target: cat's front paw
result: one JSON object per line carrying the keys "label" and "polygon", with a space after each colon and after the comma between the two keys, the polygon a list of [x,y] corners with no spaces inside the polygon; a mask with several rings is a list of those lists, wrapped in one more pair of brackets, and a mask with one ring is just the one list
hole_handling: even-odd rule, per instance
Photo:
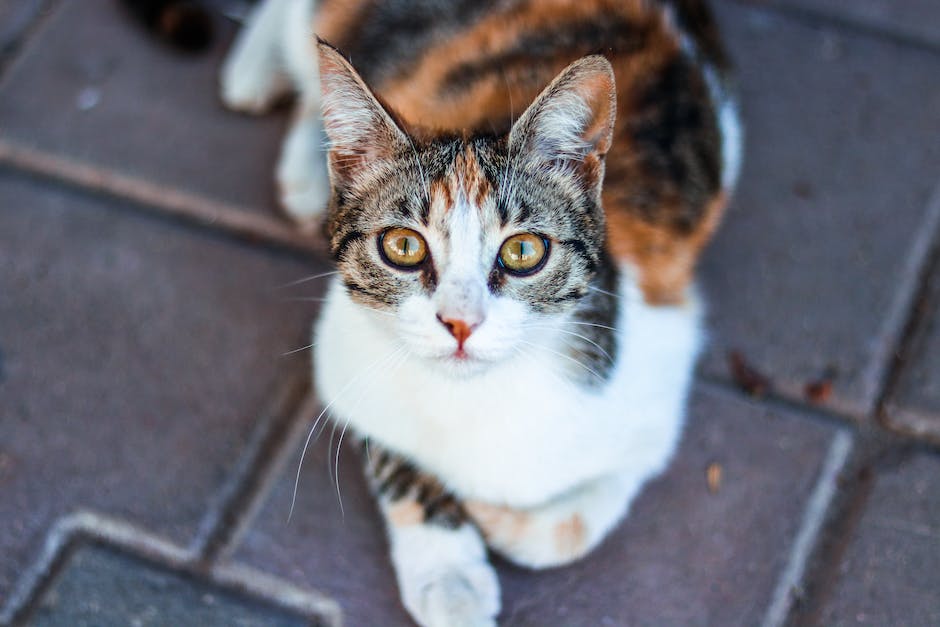
{"label": "cat's front paw", "polygon": [[314,224],[328,204],[331,190],[324,155],[320,147],[324,142],[316,114],[308,114],[297,119],[285,139],[277,169],[276,177],[280,204],[287,214],[301,226]]}
{"label": "cat's front paw", "polygon": [[419,577],[410,582],[402,582],[403,603],[418,623],[424,627],[473,627],[496,626],[495,618],[500,608],[499,587],[496,575],[491,566],[485,562],[430,574],[425,578]]}
{"label": "cat's front paw", "polygon": [[447,529],[425,525],[410,525],[393,529],[393,558],[403,603],[416,622],[423,627],[479,627],[496,625],[495,619],[500,610],[500,593],[497,575],[487,559],[484,545],[476,530],[467,524],[457,529]]}

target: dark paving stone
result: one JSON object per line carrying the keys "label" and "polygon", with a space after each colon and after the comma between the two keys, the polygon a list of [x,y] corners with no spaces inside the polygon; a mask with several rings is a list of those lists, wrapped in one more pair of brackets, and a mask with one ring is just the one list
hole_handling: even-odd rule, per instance
{"label": "dark paving stone", "polygon": [[934,270],[930,276],[924,298],[918,305],[916,313],[919,319],[910,342],[910,351],[901,367],[898,383],[892,397],[886,404],[886,421],[899,430],[920,436],[926,435],[940,442],[940,263]]}
{"label": "dark paving stone", "polygon": [[703,263],[702,273],[711,313],[712,344],[703,367],[710,376],[728,377],[727,352],[735,348],[772,379],[778,392],[801,400],[805,384],[833,370],[836,376],[830,403],[837,409],[857,414],[869,412],[905,315],[897,294],[917,275],[908,257],[926,219],[928,202],[940,168],[940,80],[940,55],[849,32],[810,27],[768,11],[722,3],[719,13],[723,33],[739,66],[747,144],[739,193]]}
{"label": "dark paving stone", "polygon": [[940,522],[940,457],[923,455],[878,477],[866,510],[856,530],[839,568],[840,580],[820,619],[821,625],[940,625]]}
{"label": "dark paving stone", "polygon": [[217,24],[220,34],[210,54],[193,57],[183,56],[155,41],[131,21],[115,0],[86,0],[64,2],[38,33],[34,35],[9,72],[0,91],[0,136],[22,144],[244,207],[270,212],[275,204],[273,173],[283,128],[283,116],[253,118],[224,111],[216,96],[217,70],[235,27],[220,18]]}
{"label": "dark paving stone", "polygon": [[309,619],[292,613],[287,610],[237,595],[203,581],[174,572],[104,547],[86,546],[74,553],[41,599],[28,623],[37,627],[94,627],[104,625],[129,625],[135,627],[171,625],[198,625],[207,627],[290,626],[310,625]]}
{"label": "dark paving stone", "polygon": [[311,312],[305,304],[288,302],[270,288],[319,270],[318,266],[238,244],[224,238],[144,215],[110,202],[46,186],[0,171],[0,466],[0,605],[23,566],[34,558],[52,521],[77,508],[88,508],[128,518],[183,545],[192,539],[208,505],[237,461],[242,446],[286,377],[307,369],[303,352],[286,359],[281,354],[306,343]]}
{"label": "dark paving stone", "polygon": [[933,0],[750,0],[745,0],[757,4],[768,4],[787,5],[827,15],[843,17],[857,22],[891,30],[903,36],[934,44],[940,44],[940,4]]}
{"label": "dark paving stone", "polygon": [[[832,437],[832,430],[815,423],[777,414],[711,390],[700,390],[694,397],[691,423],[678,458],[664,477],[653,482],[635,504],[633,514],[600,549],[579,565],[550,572],[530,573],[504,565],[500,568],[504,594],[503,625],[715,625],[758,624],[765,612]],[[340,603],[348,625],[407,625],[409,621],[400,607],[379,518],[361,478],[357,456],[352,449],[343,450],[338,468],[344,511],[327,473],[335,458],[327,452],[329,428],[308,453],[292,520],[287,521],[297,459],[293,460],[234,558],[325,592]],[[704,472],[710,463],[721,463],[724,481],[715,495],[708,491]]]}
{"label": "dark paving stone", "polygon": [[8,62],[15,52],[16,48],[21,44],[22,39],[29,28],[42,13],[44,9],[48,10],[51,0],[0,0],[0,70]]}

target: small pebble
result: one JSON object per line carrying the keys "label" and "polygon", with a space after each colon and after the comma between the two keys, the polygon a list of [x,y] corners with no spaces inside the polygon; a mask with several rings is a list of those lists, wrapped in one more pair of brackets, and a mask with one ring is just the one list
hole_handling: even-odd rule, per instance
{"label": "small pebble", "polygon": [[95,107],[100,103],[101,97],[101,90],[95,87],[86,87],[80,91],[76,99],[76,106],[81,111],[88,111]]}

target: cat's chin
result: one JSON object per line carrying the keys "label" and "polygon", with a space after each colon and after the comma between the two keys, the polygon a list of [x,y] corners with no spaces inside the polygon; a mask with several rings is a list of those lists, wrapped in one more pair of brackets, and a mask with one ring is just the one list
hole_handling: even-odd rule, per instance
{"label": "cat's chin", "polygon": [[452,352],[447,354],[427,358],[428,363],[437,372],[453,378],[467,378],[482,374],[492,367],[492,362],[472,354]]}

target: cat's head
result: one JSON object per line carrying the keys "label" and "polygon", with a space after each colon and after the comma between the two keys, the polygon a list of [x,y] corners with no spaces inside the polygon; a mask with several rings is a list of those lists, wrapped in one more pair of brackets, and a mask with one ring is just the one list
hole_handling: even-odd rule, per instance
{"label": "cat's head", "polygon": [[436,136],[400,120],[372,93],[349,63],[334,48],[319,44],[324,127],[330,144],[329,165],[333,192],[326,224],[331,250],[352,301],[383,313],[374,317],[412,352],[453,373],[476,373],[525,351],[588,300],[598,273],[611,273],[605,242],[605,219],[600,203],[605,156],[611,144],[615,112],[614,74],[606,58],[588,56],[565,68],[503,136]]}

